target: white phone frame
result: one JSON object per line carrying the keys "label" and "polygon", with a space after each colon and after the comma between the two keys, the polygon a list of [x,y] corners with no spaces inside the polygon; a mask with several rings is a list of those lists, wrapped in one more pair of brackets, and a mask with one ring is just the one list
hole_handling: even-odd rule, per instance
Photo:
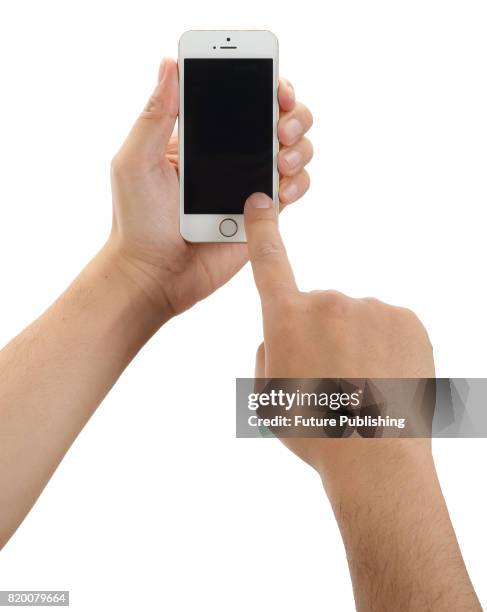
{"label": "white phone frame", "polygon": [[[179,61],[180,106],[178,126],[179,132],[179,170],[180,192],[180,233],[187,242],[246,242],[243,214],[184,214],[184,58],[269,58],[273,60],[273,196],[276,215],[279,209],[278,193],[279,177],[277,167],[278,144],[277,127],[279,112],[277,95],[278,85],[278,39],[272,32],[263,30],[192,30],[184,33],[179,40]],[[224,236],[220,231],[220,224],[227,219],[232,219],[237,225],[237,232],[232,237]]]}

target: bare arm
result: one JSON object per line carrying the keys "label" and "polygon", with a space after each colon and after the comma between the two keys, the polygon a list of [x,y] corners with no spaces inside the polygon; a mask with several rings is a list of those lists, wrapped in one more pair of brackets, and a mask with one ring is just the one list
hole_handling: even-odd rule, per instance
{"label": "bare arm", "polygon": [[[289,437],[281,439],[291,450],[317,470],[321,477],[334,510],[346,549],[357,607],[360,612],[480,610],[480,606],[467,573],[435,472],[429,439],[334,439]],[[298,290],[277,226],[276,218],[269,199],[262,194],[255,194],[246,202],[245,217],[250,256],[257,287],[261,297],[264,327],[264,343],[258,350],[256,376],[261,378],[426,378],[434,376],[433,353],[425,329],[410,310],[391,306],[374,299],[353,299],[333,291],[303,293]]]}
{"label": "bare arm", "polygon": [[344,541],[353,584],[356,603],[358,611],[420,610],[449,611],[477,611],[481,609],[468,575],[440,487],[431,454],[422,440],[335,440],[348,448],[338,465],[329,463],[323,479]]}
{"label": "bare arm", "polygon": [[77,435],[135,354],[170,314],[157,309],[147,296],[123,269],[116,254],[107,246],[93,260],[59,299],[37,320],[4,348],[0,353],[0,548],[4,545],[28,512]]}

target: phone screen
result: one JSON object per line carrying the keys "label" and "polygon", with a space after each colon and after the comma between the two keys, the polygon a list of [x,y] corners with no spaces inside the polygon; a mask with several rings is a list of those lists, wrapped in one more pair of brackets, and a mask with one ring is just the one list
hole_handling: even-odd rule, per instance
{"label": "phone screen", "polygon": [[184,64],[184,214],[242,214],[245,201],[251,193],[258,191],[273,197],[273,60],[269,58],[245,59],[185,59]]}

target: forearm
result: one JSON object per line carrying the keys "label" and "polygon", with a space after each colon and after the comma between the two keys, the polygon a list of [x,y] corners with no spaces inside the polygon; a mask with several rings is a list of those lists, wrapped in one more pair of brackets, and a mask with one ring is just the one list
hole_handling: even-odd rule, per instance
{"label": "forearm", "polygon": [[133,280],[129,270],[123,268],[110,247],[106,246],[89,264],[61,297],[38,319],[0,352],[0,548],[4,545],[28,512],[71,444],[122,372],[137,352],[164,321],[165,314],[157,311],[144,291]]}
{"label": "forearm", "polygon": [[481,608],[467,573],[437,478],[428,443],[424,440],[350,440],[356,447],[349,461],[346,456],[336,463],[333,472],[324,473],[324,482],[337,518],[347,552],[357,607],[360,612],[391,610],[477,611]]}

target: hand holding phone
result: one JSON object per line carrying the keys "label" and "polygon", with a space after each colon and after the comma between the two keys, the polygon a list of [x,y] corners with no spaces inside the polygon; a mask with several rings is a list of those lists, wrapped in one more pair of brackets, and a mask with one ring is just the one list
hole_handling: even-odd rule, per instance
{"label": "hand holding phone", "polygon": [[[163,319],[178,314],[210,294],[234,275],[248,259],[247,246],[240,244],[192,244],[185,241],[179,231],[179,173],[178,137],[174,130],[179,110],[179,89],[177,64],[171,59],[166,59],[161,65],[157,86],[112,163],[113,222],[109,243],[121,265],[133,281],[149,296]],[[311,143],[303,136],[312,123],[311,113],[303,104],[295,102],[293,89],[287,82],[281,79],[278,90],[280,117],[277,130],[281,148],[278,155],[278,166],[280,174],[279,197],[281,207],[299,199],[307,190],[309,179],[304,167],[312,157]],[[287,156],[299,154],[294,164],[288,165]]]}

